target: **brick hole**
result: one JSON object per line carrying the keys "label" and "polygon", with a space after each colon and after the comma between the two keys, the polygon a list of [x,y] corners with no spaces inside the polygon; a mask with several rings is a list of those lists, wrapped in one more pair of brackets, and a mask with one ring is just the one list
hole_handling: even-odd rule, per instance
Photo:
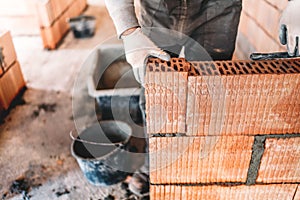
{"label": "brick hole", "polygon": [[227,66],[226,62],[222,62],[222,66],[223,66],[225,70],[228,70],[228,66]]}
{"label": "brick hole", "polygon": [[242,67],[244,72],[246,72],[246,74],[250,74],[250,73],[246,67],[244,66]]}
{"label": "brick hole", "polygon": [[[240,73],[241,74],[247,74],[246,70],[245,72],[243,68],[243,63],[241,62],[236,62],[235,65],[238,66]],[[241,65],[241,63],[242,63],[242,64]]]}
{"label": "brick hole", "polygon": [[225,73],[223,69],[223,67],[222,69],[220,66],[219,71],[221,75],[225,75]]}
{"label": "brick hole", "polygon": [[275,60],[274,63],[277,65],[281,64],[278,62],[280,61]]}
{"label": "brick hole", "polygon": [[274,70],[276,70],[278,67],[278,62],[271,62],[271,64]]}
{"label": "brick hole", "polygon": [[155,72],[160,72],[160,70],[159,69],[155,69]]}
{"label": "brick hole", "polygon": [[300,67],[299,67],[293,63],[291,63],[291,67],[298,73],[300,73]]}
{"label": "brick hole", "polygon": [[235,62],[234,65],[237,70],[241,70],[240,65],[239,67],[238,63]]}
{"label": "brick hole", "polygon": [[276,66],[273,62],[269,62],[268,69],[271,73],[274,73],[274,68],[276,68]]}
{"label": "brick hole", "polygon": [[251,63],[247,62],[246,61],[246,65],[248,69],[253,69],[253,66],[252,65],[256,63],[254,62],[249,62]]}
{"label": "brick hole", "polygon": [[280,65],[280,68],[283,73],[287,73],[287,70],[282,66],[284,65]]}
{"label": "brick hole", "polygon": [[296,73],[300,73],[299,69],[297,68],[293,65],[291,65],[291,67],[295,72]]}
{"label": "brick hole", "polygon": [[166,62],[167,66],[171,67],[171,63],[172,62],[168,61]]}
{"label": "brick hole", "polygon": [[289,64],[286,62],[282,62],[282,64],[288,72],[293,73],[295,73],[297,70],[294,69],[291,64]]}
{"label": "brick hole", "polygon": [[205,68],[203,64],[201,63],[199,63],[200,69],[204,71],[205,71]]}
{"label": "brick hole", "polygon": [[156,59],[154,62],[154,63],[156,67],[159,67],[159,61],[158,63]]}
{"label": "brick hole", "polygon": [[299,68],[300,66],[300,60],[295,60],[293,63],[297,65]]}
{"label": "brick hole", "polygon": [[195,75],[200,75],[200,73],[198,69],[193,66],[191,66],[190,73],[194,74]]}
{"label": "brick hole", "polygon": [[296,73],[294,69],[290,68],[286,70],[288,71],[287,72],[291,74]]}
{"label": "brick hole", "polygon": [[199,66],[199,63],[197,62],[198,63],[194,62],[192,64],[193,69],[195,70],[198,75],[201,75],[201,70]]}
{"label": "brick hole", "polygon": [[255,69],[258,73],[263,74],[263,73],[260,67],[259,66],[255,66]]}
{"label": "brick hole", "polygon": [[262,73],[267,73],[268,69],[267,71],[266,66],[267,64],[266,63],[258,62],[257,65],[258,63],[258,67],[256,64],[255,68],[259,73],[264,74]]}
{"label": "brick hole", "polygon": [[174,70],[178,71],[178,67],[175,63],[173,67],[174,69]]}
{"label": "brick hole", "polygon": [[246,73],[242,70],[237,70],[238,72],[238,74],[244,74]]}
{"label": "brick hole", "polygon": [[210,65],[215,72],[217,70],[215,65],[213,64],[215,63],[211,63],[211,65]]}
{"label": "brick hole", "polygon": [[263,61],[264,62],[260,63],[262,68],[265,68],[263,69],[268,70],[268,66],[270,63],[271,62]]}
{"label": "brick hole", "polygon": [[293,61],[291,61],[293,65],[293,67],[298,71],[296,72],[300,72],[300,66],[299,62]]}
{"label": "brick hole", "polygon": [[164,73],[166,71],[166,67],[163,65],[162,64],[161,69]]}
{"label": "brick hole", "polygon": [[208,69],[206,70],[209,75],[212,75],[212,70],[211,72],[210,68],[206,68]]}
{"label": "brick hole", "polygon": [[236,68],[232,67],[231,70],[234,75],[237,75],[239,73],[234,69]]}

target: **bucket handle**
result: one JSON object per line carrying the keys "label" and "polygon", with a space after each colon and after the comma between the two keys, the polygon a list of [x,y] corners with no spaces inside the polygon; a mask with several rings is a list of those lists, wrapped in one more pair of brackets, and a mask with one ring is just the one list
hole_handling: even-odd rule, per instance
{"label": "bucket handle", "polygon": [[75,133],[75,130],[71,130],[73,131],[70,131],[70,136],[72,140],[77,141],[84,143],[92,144],[95,145],[110,146],[122,147],[125,146],[122,142],[112,143],[106,143],[94,142],[81,139],[78,139],[78,137],[75,137],[73,134],[74,131]]}

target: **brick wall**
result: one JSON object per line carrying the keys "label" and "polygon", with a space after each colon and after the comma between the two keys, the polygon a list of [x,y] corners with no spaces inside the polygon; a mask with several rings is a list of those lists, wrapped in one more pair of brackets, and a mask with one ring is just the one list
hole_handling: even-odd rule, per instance
{"label": "brick wall", "polygon": [[181,59],[172,58],[169,63],[158,59],[150,59],[147,68],[145,90],[146,99],[147,131],[149,135],[151,198],[156,199],[263,199],[277,200],[286,199],[293,200],[299,199],[300,167],[300,100],[299,96],[300,84],[300,59],[287,59],[279,61],[249,61],[203,62],[189,63]]}
{"label": "brick wall", "polygon": [[280,44],[278,32],[280,25],[279,23],[281,14],[287,4],[288,0],[282,0],[278,1],[274,0],[243,0],[243,10],[241,15],[238,36],[237,35],[236,50],[234,56],[235,59],[249,59],[249,55],[254,52],[267,52],[286,51],[285,47]]}

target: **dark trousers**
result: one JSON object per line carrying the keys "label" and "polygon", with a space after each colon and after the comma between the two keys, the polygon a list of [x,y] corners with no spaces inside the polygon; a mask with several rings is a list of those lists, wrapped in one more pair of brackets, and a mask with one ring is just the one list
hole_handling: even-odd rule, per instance
{"label": "dark trousers", "polygon": [[[177,31],[188,36],[197,42],[206,50],[213,60],[231,60],[234,50],[240,15],[242,8],[242,0],[146,0],[141,0],[141,12],[140,23],[142,27],[149,27],[164,28]],[[186,44],[186,50],[191,49],[193,44]],[[179,44],[177,51],[180,51],[181,48]],[[189,60],[189,55],[186,55],[187,60]],[[159,47],[161,42],[156,43]]]}

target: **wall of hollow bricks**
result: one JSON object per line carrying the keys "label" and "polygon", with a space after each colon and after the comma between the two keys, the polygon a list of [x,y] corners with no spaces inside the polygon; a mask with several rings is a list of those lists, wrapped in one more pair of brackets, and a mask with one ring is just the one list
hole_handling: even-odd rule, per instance
{"label": "wall of hollow bricks", "polygon": [[151,199],[248,199],[293,200],[300,199],[300,192],[299,188],[300,178],[300,100],[299,96],[300,82],[300,59],[273,61],[227,61],[187,63],[184,59],[173,59],[169,62],[165,62],[158,59],[150,59],[147,67],[145,91],[146,99],[147,131],[149,135]]}
{"label": "wall of hollow bricks", "polygon": [[234,56],[234,59],[249,59],[249,55],[254,52],[267,52],[286,51],[286,48],[280,44],[278,31],[280,26],[280,17],[287,4],[288,0],[280,0],[282,1],[274,0],[243,0],[243,9],[241,15],[239,27],[239,31],[237,36],[236,49]]}

